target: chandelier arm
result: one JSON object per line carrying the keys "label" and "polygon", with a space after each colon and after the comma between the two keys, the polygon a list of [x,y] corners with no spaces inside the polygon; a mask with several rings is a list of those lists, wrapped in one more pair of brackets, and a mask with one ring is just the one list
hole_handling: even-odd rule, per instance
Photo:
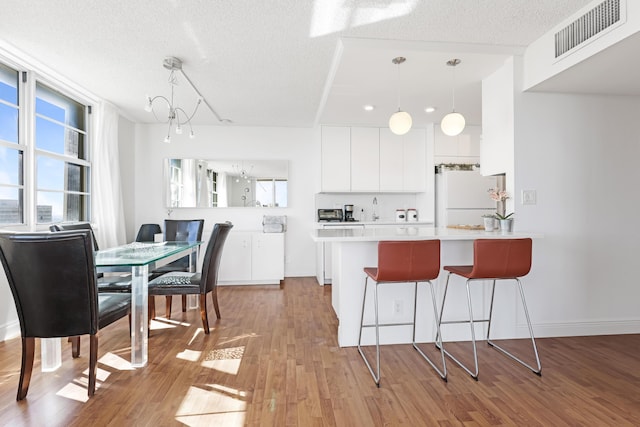
{"label": "chandelier arm", "polygon": [[182,112],[183,116],[188,118],[186,120],[182,122],[183,124],[191,121],[192,119],[195,115],[198,109],[201,102],[200,98],[198,101],[191,115],[189,116],[183,108],[179,107],[175,108],[176,113],[178,110]]}
{"label": "chandelier arm", "polygon": [[[163,123],[167,120],[166,119],[162,119],[157,116],[155,109],[153,109],[153,103],[158,99],[164,100],[167,104],[167,108],[171,109],[171,104],[169,100],[165,96],[161,95],[158,95],[153,97],[149,97],[149,103],[151,106],[151,111],[153,114],[157,122]],[[169,113],[169,119],[171,114],[172,113]]]}
{"label": "chandelier arm", "polygon": [[[204,103],[213,114],[219,122],[228,122],[228,120],[222,119],[219,115],[212,107],[206,99],[195,86],[193,83],[186,74],[183,69],[179,70],[184,78],[196,93],[198,96],[200,101],[204,102]],[[195,110],[194,113],[195,115]]]}

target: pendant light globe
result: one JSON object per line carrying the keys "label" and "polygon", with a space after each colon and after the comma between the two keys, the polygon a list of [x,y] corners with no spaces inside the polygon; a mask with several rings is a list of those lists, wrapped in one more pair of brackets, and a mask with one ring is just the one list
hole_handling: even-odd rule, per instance
{"label": "pendant light globe", "polygon": [[464,116],[462,114],[455,112],[451,112],[444,117],[441,122],[441,129],[444,134],[448,136],[456,136],[460,134],[464,129],[466,124]]}
{"label": "pendant light globe", "polygon": [[441,121],[441,129],[444,134],[448,136],[457,136],[464,130],[466,122],[463,115],[455,111],[455,67],[461,63],[461,59],[452,59],[446,62],[446,65],[452,67],[453,84],[452,87],[452,112],[447,114]]}
{"label": "pendant light globe", "polygon": [[410,114],[401,110],[399,110],[390,117],[389,122],[389,127],[392,132],[397,135],[403,135],[407,133],[411,129],[412,125],[412,118]]}
{"label": "pendant light globe", "polygon": [[398,77],[397,95],[398,111],[392,114],[389,119],[389,127],[392,133],[399,135],[404,135],[412,128],[412,118],[410,114],[400,109],[400,97],[399,93],[400,91],[399,87],[400,85],[399,66],[406,61],[406,57],[394,57],[391,62],[397,66],[397,79]]}

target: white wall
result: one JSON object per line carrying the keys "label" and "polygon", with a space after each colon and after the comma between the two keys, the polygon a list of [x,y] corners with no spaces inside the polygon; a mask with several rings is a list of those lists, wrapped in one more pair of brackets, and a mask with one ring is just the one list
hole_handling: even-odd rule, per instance
{"label": "white wall", "polygon": [[124,117],[120,116],[118,124],[118,139],[119,143],[118,148],[120,165],[122,189],[122,200],[124,209],[125,221],[125,230],[128,242],[134,240],[137,233],[137,228],[134,220],[135,210],[135,172],[136,168],[135,143],[135,124]]}
{"label": "white wall", "polygon": [[[135,207],[132,222],[135,226],[130,230],[137,230],[141,223],[162,223],[168,214],[164,204],[163,163],[164,158],[243,159],[280,159],[289,161],[289,208],[176,208],[171,214],[171,218],[205,218],[205,230],[210,230],[215,222],[232,221],[236,230],[261,230],[262,215],[287,215],[288,224],[285,245],[286,260],[285,276],[315,276],[315,246],[310,237],[315,218],[314,194],[320,190],[320,154],[319,131],[312,129],[221,126],[199,126],[194,129],[197,136],[192,140],[186,135],[173,135],[170,145],[163,142],[166,130],[166,125],[143,125],[136,126],[135,147]],[[135,238],[134,233],[127,236],[129,242]]]}
{"label": "white wall", "polygon": [[534,242],[534,264],[532,272],[526,279],[526,292],[536,332],[542,336],[583,335],[640,332],[640,289],[634,274],[640,248],[640,230],[637,226],[640,204],[637,186],[640,181],[640,130],[637,120],[640,115],[640,97],[583,96],[563,94],[517,93],[515,161],[515,185],[517,189],[532,189],[537,191],[537,205],[520,205],[520,194],[516,194],[516,228],[543,232],[545,237]]}

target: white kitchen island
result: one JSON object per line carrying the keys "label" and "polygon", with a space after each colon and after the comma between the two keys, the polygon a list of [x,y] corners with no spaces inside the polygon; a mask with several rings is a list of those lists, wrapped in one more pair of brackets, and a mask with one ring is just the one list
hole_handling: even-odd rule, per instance
{"label": "white kitchen island", "polygon": [[[399,225],[398,227],[342,229],[316,229],[310,233],[314,242],[332,243],[332,305],[339,320],[338,333],[338,343],[340,347],[357,346],[365,278],[363,268],[377,266],[377,243],[381,241],[441,239],[441,265],[472,264],[473,240],[484,238],[541,238],[541,234],[525,232],[506,233],[456,229]],[[413,283],[384,284],[379,289],[380,323],[410,322],[413,315]],[[496,298],[511,298],[512,303],[504,304],[511,310],[505,314],[503,307],[492,325],[492,337],[512,338],[519,334],[515,329],[520,327],[518,308],[512,288],[503,289],[497,285]],[[432,342],[435,338],[435,328],[432,305],[427,284],[418,284],[418,310],[416,318],[416,341],[421,342]],[[451,279],[444,318],[468,318],[464,281]],[[380,328],[380,344],[398,344],[411,342],[411,328],[406,326]],[[489,282],[483,285],[474,285],[472,292],[475,317],[479,318],[488,311]],[[445,340],[469,340],[469,325],[452,325],[442,332]],[[374,314],[372,289],[365,308],[365,323],[371,323]],[[440,304],[446,275],[442,272],[436,284],[438,308]],[[363,331],[363,345],[371,345],[375,343],[374,328]],[[484,335],[485,324],[479,324],[477,332]]]}

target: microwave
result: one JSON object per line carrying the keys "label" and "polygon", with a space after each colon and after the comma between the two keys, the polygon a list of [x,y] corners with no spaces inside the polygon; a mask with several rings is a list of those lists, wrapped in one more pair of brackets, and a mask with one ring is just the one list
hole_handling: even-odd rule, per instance
{"label": "microwave", "polygon": [[318,222],[343,222],[343,213],[342,209],[318,209]]}

